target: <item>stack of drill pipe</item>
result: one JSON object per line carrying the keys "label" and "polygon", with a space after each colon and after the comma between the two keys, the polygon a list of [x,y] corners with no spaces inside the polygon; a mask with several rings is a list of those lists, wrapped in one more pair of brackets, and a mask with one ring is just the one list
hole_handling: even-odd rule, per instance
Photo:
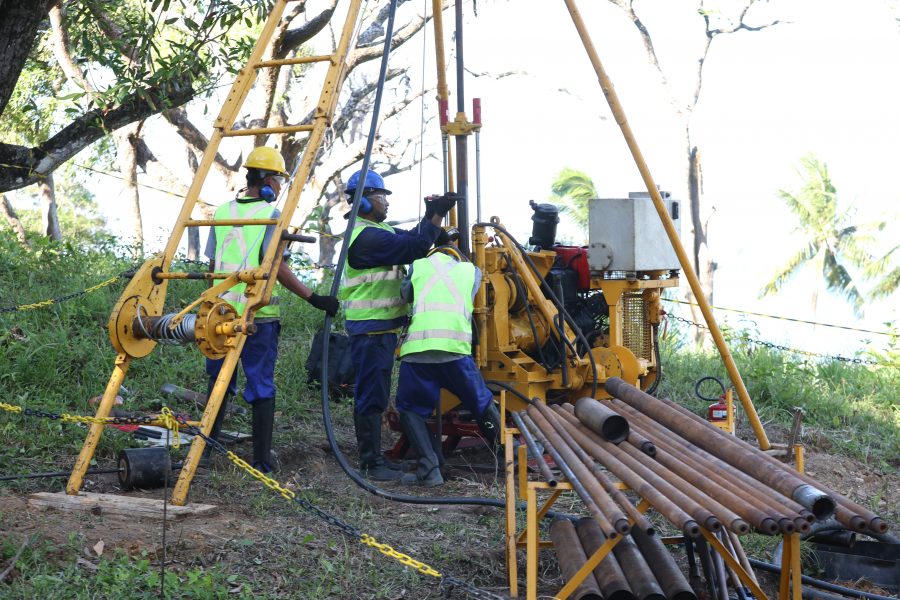
{"label": "stack of drill pipe", "polygon": [[[554,406],[554,425],[568,432],[572,439],[591,456],[643,498],[658,511],[690,537],[699,537],[701,524],[712,532],[721,529],[721,522],[706,506],[718,504],[715,500],[696,490],[691,484],[670,474],[664,476],[655,469],[656,461],[636,448],[637,456],[633,456],[621,448],[605,440],[578,420],[569,407]],[[736,516],[727,514],[732,525],[742,533],[748,525]]]}
{"label": "stack of drill pipe", "polygon": [[[555,549],[562,576],[566,582],[570,581],[581,567],[587,560],[586,554],[579,540],[574,525],[568,519],[558,518],[551,525],[549,533]],[[603,595],[593,572],[583,580],[569,597],[575,600],[603,600]],[[593,523],[593,519],[589,519]]]}
{"label": "stack of drill pipe", "polygon": [[630,526],[622,509],[618,508],[595,476],[578,458],[574,450],[564,442],[537,407],[540,406],[546,408],[542,403],[538,403],[529,407],[522,419],[526,426],[551,455],[556,463],[607,537],[613,539],[630,531]]}
{"label": "stack of drill pipe", "polygon": [[682,472],[686,471],[703,481],[706,486],[718,486],[720,499],[738,506],[738,510],[749,520],[759,532],[768,534],[789,533],[808,530],[811,514],[798,503],[764,486],[748,475],[684,440],[651,419],[617,400],[612,400],[611,407],[629,418],[635,429],[652,438],[660,450],[656,458],[663,466]]}
{"label": "stack of drill pipe", "polygon": [[[813,519],[824,519],[834,513],[836,519],[845,526],[857,531],[883,533],[888,529],[887,523],[874,513],[821,484],[806,474],[800,473],[734,436],[728,435],[686,409],[668,400],[655,398],[615,377],[606,382],[607,391],[628,406],[648,417],[687,442],[682,447],[692,446],[728,465],[735,471],[749,476],[758,489],[761,483],[779,495],[778,501],[783,506],[802,505],[803,509],[797,516],[805,518],[809,523],[811,512]],[[618,403],[612,402],[612,408],[616,408]]]}
{"label": "stack of drill pipe", "polygon": [[[631,537],[623,537],[578,588],[572,597],[579,598],[601,597],[607,600],[696,600],[696,596],[675,562],[658,537],[646,535],[643,531],[634,529]],[[564,579],[568,582],[590,557],[607,541],[595,520],[585,516],[574,524],[561,518],[552,524],[550,532]]]}

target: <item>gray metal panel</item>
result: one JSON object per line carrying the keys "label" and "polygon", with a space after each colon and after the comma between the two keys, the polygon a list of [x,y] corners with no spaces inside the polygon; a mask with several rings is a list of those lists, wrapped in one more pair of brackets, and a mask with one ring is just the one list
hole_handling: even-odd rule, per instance
{"label": "gray metal panel", "polygon": [[[587,255],[589,268],[594,271],[642,271],[680,269],[678,259],[647,191],[628,194],[630,198],[590,199],[589,204],[589,243]],[[668,192],[661,192],[669,215],[673,220],[676,230],[680,232],[680,203],[672,199]]]}

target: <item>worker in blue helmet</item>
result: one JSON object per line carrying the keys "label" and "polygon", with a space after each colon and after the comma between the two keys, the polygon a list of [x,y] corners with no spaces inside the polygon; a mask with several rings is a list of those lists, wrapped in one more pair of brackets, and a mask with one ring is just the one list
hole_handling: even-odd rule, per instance
{"label": "worker in blue helmet", "polygon": [[361,184],[362,189],[357,216],[353,231],[349,232],[347,262],[343,275],[340,295],[345,312],[345,326],[350,339],[352,357],[356,372],[354,419],[361,470],[364,476],[377,481],[400,480],[400,467],[384,458],[381,449],[382,415],[388,404],[397,335],[408,319],[408,304],[400,298],[400,284],[404,274],[404,266],[424,256],[442,233],[441,222],[457,201],[456,196],[431,196],[425,200],[425,217],[410,231],[396,229],[385,223],[389,206],[387,196],[391,194],[382,177],[373,171],[357,171],[347,179],[345,193],[352,198]]}

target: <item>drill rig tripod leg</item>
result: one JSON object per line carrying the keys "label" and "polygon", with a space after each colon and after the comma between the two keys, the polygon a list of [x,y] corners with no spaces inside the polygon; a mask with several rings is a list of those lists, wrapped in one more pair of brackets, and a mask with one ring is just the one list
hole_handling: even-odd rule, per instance
{"label": "drill rig tripod leg", "polygon": [[[90,429],[68,481],[66,491],[68,495],[77,495],[81,488],[84,476],[94,455],[105,425],[95,422],[90,425]],[[113,372],[106,387],[104,394],[99,404],[96,417],[105,418],[110,415],[116,397],[130,365],[131,357],[126,354],[122,353],[117,355]]]}

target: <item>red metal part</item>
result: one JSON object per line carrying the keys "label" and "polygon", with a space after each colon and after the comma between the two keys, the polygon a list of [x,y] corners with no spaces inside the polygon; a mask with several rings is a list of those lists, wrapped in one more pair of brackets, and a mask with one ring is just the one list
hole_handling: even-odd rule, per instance
{"label": "red metal part", "polygon": [[[470,416],[468,420],[462,418],[460,412],[451,410],[444,414],[442,423],[441,432],[444,437],[442,444],[443,454],[447,456],[458,448],[475,447],[484,444],[478,425]],[[388,424],[393,431],[400,432],[400,436],[392,448],[386,451],[384,455],[393,460],[402,460],[406,455],[410,447],[400,423],[399,414],[393,410],[387,410],[386,415]],[[426,420],[426,424],[431,432],[437,432],[437,419],[433,417]]]}
{"label": "red metal part", "polygon": [[565,265],[573,269],[578,275],[579,288],[583,291],[590,289],[590,272],[587,261],[587,248],[583,247],[556,245],[551,248],[556,252]]}

